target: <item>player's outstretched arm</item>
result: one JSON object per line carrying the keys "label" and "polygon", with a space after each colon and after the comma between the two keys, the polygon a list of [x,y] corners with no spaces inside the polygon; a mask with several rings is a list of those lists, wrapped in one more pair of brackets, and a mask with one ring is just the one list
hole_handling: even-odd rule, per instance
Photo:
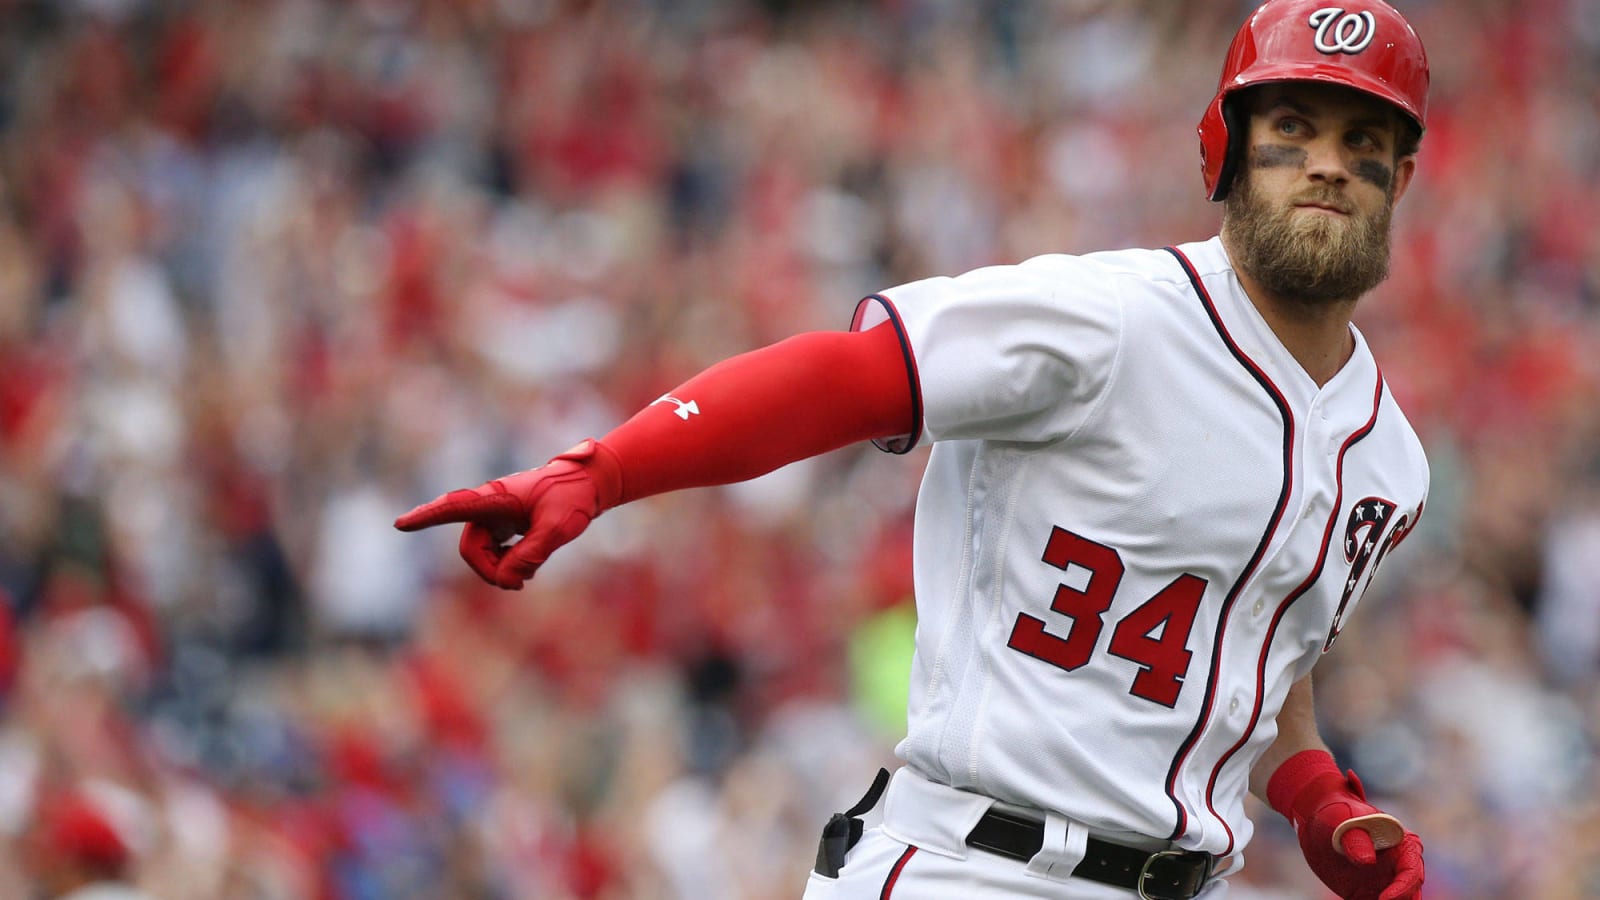
{"label": "player's outstretched arm", "polygon": [[1259,779],[1252,780],[1269,805],[1291,821],[1308,864],[1321,881],[1342,898],[1366,900],[1408,900],[1419,897],[1424,877],[1423,846],[1419,837],[1406,829],[1397,819],[1368,803],[1361,783],[1353,771],[1342,772],[1316,733],[1310,675],[1293,685],[1279,717],[1280,736],[1262,757],[1260,769],[1271,773],[1263,785]]}
{"label": "player's outstretched arm", "polygon": [[467,565],[485,581],[506,589],[519,589],[556,549],[577,537],[605,508],[670,490],[747,480],[787,464],[859,441],[914,431],[912,384],[897,333],[887,323],[865,332],[811,332],[723,361],[659,398],[599,441],[587,440],[540,467],[447,493],[400,516],[394,525],[405,532],[456,522],[463,525],[460,552]]}

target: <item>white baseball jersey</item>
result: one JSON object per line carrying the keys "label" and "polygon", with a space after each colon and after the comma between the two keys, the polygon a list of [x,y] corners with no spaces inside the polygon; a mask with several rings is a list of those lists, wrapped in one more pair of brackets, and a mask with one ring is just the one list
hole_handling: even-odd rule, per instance
{"label": "white baseball jersey", "polygon": [[1392,397],[1362,336],[1353,328],[1355,354],[1320,390],[1248,300],[1218,239],[1170,249],[1058,255],[905,284],[862,301],[853,328],[892,321],[901,334],[918,400],[917,431],[884,444],[900,453],[925,440],[934,442],[917,503],[914,568],[918,623],[907,736],[896,750],[906,763],[935,780],[1017,804],[1060,812],[1095,828],[1165,837],[1186,848],[1228,855],[1243,848],[1253,829],[1243,810],[1250,767],[1276,734],[1275,720],[1289,688],[1331,644],[1385,555],[1413,528],[1425,502],[1429,473],[1421,444]]}

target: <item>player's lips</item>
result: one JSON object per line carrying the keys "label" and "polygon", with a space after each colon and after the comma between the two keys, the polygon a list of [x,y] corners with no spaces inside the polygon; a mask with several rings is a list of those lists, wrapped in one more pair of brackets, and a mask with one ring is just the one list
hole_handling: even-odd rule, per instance
{"label": "player's lips", "polygon": [[1296,208],[1303,209],[1315,210],[1342,215],[1349,215],[1351,211],[1346,208],[1336,204],[1323,202],[1312,201],[1295,204]]}

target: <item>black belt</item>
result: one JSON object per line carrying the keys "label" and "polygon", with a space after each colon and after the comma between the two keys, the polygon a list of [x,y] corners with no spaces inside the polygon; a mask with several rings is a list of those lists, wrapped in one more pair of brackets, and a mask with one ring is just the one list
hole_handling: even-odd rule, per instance
{"label": "black belt", "polygon": [[[1072,871],[1072,876],[1131,890],[1150,900],[1189,900],[1199,894],[1212,873],[1216,858],[1210,853],[1182,850],[1148,851],[1109,842],[1090,836],[1083,861]],[[1031,860],[1043,848],[1045,823],[990,808],[967,836],[966,843],[973,847],[1024,862]]]}

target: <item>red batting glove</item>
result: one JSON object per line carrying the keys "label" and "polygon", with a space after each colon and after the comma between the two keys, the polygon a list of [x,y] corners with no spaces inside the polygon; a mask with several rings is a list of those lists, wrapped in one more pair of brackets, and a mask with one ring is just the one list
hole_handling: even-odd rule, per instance
{"label": "red batting glove", "polygon": [[[492,480],[475,488],[456,490],[419,506],[396,519],[395,528],[409,532],[447,523],[464,523],[459,552],[469,567],[486,582],[508,590],[520,589],[557,548],[578,537],[601,512],[617,504],[621,494],[621,471],[614,453],[594,440],[587,440],[540,467]],[[525,535],[518,542],[507,544],[514,535]]]}
{"label": "red batting glove", "polygon": [[1402,826],[1398,820],[1367,803],[1363,787],[1353,771],[1341,773],[1329,752],[1309,749],[1291,756],[1270,777],[1267,790],[1269,804],[1291,821],[1311,871],[1326,885],[1344,900],[1412,900],[1419,897],[1424,877],[1423,846],[1419,837]]}

